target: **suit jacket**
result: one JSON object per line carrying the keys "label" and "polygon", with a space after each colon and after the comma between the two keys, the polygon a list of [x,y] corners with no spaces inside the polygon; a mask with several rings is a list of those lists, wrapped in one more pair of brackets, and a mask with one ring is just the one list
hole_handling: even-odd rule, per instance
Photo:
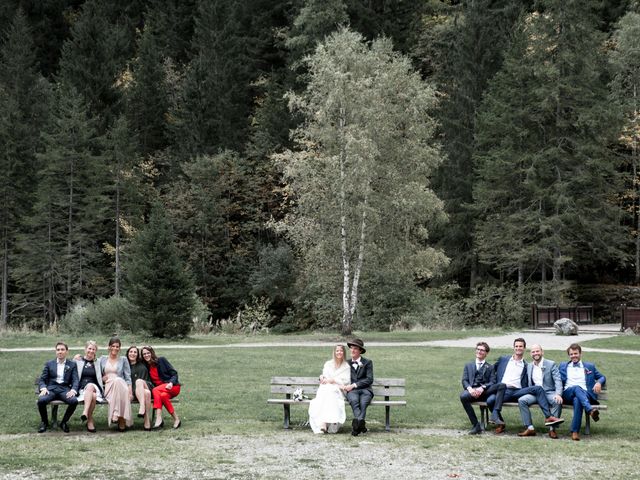
{"label": "suit jacket", "polygon": [[360,356],[361,367],[356,368],[353,366],[358,364],[351,359],[349,359],[351,383],[355,384],[357,389],[364,389],[372,391],[371,386],[373,382],[373,362],[370,360]]}
{"label": "suit jacket", "polygon": [[475,388],[480,386],[484,387],[485,391],[490,387],[496,383],[496,373],[493,365],[485,361],[481,369],[481,383],[477,385],[474,383],[476,372],[476,361],[473,361],[466,364],[463,371],[462,382],[463,389],[465,390],[469,387]]}
{"label": "suit jacket", "polygon": [[[100,359],[96,358],[94,361],[95,372],[96,372],[97,383],[100,388],[103,393],[104,391],[104,387],[102,377],[102,372]],[[77,370],[79,381],[82,376],[82,371],[84,367],[85,361],[83,357],[75,362],[77,366]]]}
{"label": "suit jacket", "polygon": [[[79,388],[79,379],[76,364],[73,360],[66,359],[65,362],[62,386],[72,389],[77,393]],[[38,383],[39,389],[48,388],[49,386],[60,385],[56,382],[57,374],[57,360],[55,359],[45,363],[44,368]]]}
{"label": "suit jacket", "polygon": [[[505,355],[500,357],[496,363],[495,362],[494,368],[496,372],[496,382],[501,384],[509,361],[512,357],[512,355]],[[522,373],[521,380],[521,387],[523,388],[528,386],[527,373],[527,362],[523,360],[524,366]]]}
{"label": "suit jacket", "polygon": [[[558,365],[554,361],[543,359],[542,367],[543,377],[543,382],[542,386],[546,393],[553,393],[562,396],[563,388],[563,383],[561,379]],[[533,369],[533,364],[529,362],[526,366],[528,385],[533,385],[532,375]]]}
{"label": "suit jacket", "polygon": [[[125,380],[128,386],[132,385],[131,378],[130,366],[127,358],[123,356],[118,358],[117,367],[117,375]],[[108,360],[108,356],[102,356],[99,360],[99,367],[102,374],[104,376],[105,366]]]}
{"label": "suit jacket", "polygon": [[158,374],[162,381],[168,383],[170,382],[174,385],[180,385],[177,372],[167,359],[164,357],[158,357],[158,361],[156,365],[158,372]]}
{"label": "suit jacket", "polygon": [[[585,375],[585,380],[587,388],[587,394],[591,400],[597,400],[597,396],[593,390],[596,381],[600,383],[604,386],[606,382],[606,377],[597,370],[595,364],[582,361]],[[559,369],[561,378],[563,385],[566,384],[567,378],[567,369],[570,362],[562,362]]]}

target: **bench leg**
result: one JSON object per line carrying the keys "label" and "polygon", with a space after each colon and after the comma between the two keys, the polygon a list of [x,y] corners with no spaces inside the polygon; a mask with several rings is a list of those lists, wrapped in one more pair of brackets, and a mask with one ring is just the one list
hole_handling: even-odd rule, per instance
{"label": "bench leg", "polygon": [[385,429],[388,433],[390,430],[390,407],[391,406],[387,405],[385,407]]}
{"label": "bench leg", "polygon": [[290,405],[286,404],[283,404],[284,412],[284,429],[290,429]]}
{"label": "bench leg", "polygon": [[51,408],[51,428],[54,429],[58,427],[58,421],[57,417],[58,413],[58,405],[52,405]]}
{"label": "bench leg", "polygon": [[590,435],[590,415],[585,411],[584,410],[585,417],[585,421],[584,434],[586,435]]}
{"label": "bench leg", "polygon": [[488,424],[489,415],[488,408],[485,406],[480,406],[481,421],[481,425],[482,429],[486,431]]}

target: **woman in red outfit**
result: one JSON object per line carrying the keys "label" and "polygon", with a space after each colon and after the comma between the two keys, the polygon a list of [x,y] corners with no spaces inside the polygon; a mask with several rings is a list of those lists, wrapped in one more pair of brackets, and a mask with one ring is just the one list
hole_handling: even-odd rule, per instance
{"label": "woman in red outfit", "polygon": [[173,427],[175,430],[181,426],[181,421],[174,409],[170,399],[176,397],[180,392],[180,385],[177,372],[165,357],[157,357],[153,348],[149,346],[144,346],[141,350],[143,361],[147,366],[151,380],[155,386],[152,393],[153,399],[153,407],[156,411],[156,415],[154,429],[158,429],[164,427],[164,422],[162,418],[162,405],[165,407],[174,420]]}

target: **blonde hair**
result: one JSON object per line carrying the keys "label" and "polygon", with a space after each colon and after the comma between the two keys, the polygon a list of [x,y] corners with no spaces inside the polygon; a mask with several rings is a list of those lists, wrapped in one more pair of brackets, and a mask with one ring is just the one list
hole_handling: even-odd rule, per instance
{"label": "blonde hair", "polygon": [[[340,344],[336,344],[334,347],[333,352],[333,360],[335,365],[338,366],[342,364],[345,360],[346,356],[346,349],[344,345]],[[341,349],[343,353],[343,357],[340,363],[337,362],[336,353],[335,355],[336,349],[336,348],[340,348]]]}
{"label": "blonde hair", "polygon": [[98,346],[96,341],[92,340],[88,340],[85,345],[85,350],[88,346],[93,345],[98,351]]}

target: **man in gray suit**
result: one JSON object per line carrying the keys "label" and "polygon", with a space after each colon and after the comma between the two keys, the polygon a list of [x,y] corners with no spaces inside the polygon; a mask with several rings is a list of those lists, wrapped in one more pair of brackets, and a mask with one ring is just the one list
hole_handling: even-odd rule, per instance
{"label": "man in gray suit", "polygon": [[[554,362],[543,357],[544,352],[540,345],[533,345],[529,351],[533,362],[527,364],[527,377],[529,385],[538,385],[542,386],[549,404],[551,415],[555,417],[560,417],[563,402],[562,398],[563,386],[558,365]],[[531,413],[529,407],[537,402],[536,397],[529,394],[521,397],[518,400],[521,417],[526,429],[518,434],[520,436],[535,436],[536,433],[532,423]],[[549,435],[552,439],[558,439],[555,429],[557,425],[550,426]]]}

